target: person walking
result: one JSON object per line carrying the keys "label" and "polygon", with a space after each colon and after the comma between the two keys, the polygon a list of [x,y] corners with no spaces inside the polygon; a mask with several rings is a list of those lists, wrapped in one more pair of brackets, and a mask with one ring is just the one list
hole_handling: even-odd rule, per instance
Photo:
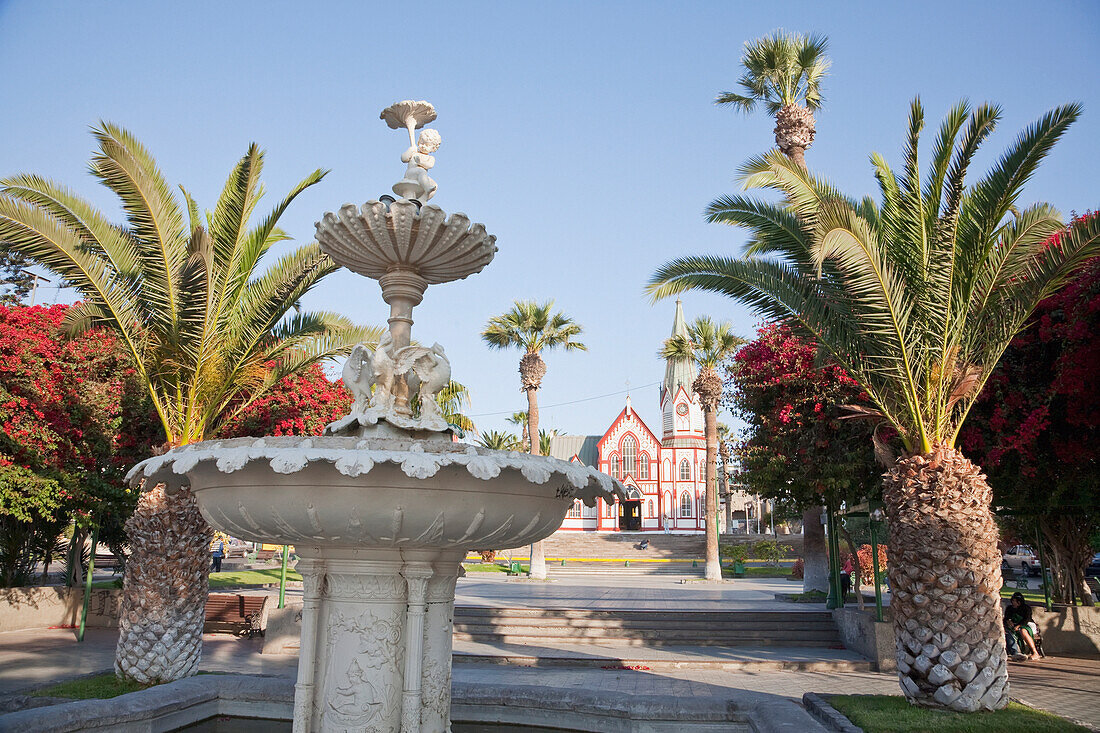
{"label": "person walking", "polygon": [[670,516],[666,513],[662,513],[662,521],[664,532],[666,535],[670,534]]}
{"label": "person walking", "polygon": [[224,543],[222,539],[219,538],[214,541],[212,552],[212,565],[211,572],[221,572],[222,561],[225,555],[224,547]]}

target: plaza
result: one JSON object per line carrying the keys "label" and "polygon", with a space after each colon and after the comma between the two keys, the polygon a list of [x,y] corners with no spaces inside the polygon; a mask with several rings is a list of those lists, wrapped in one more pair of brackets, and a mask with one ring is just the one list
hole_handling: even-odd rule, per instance
{"label": "plaza", "polygon": [[125,0],[111,5],[0,3],[0,87],[9,103],[0,132],[0,731],[188,731],[192,733],[684,733],[812,731],[1057,733],[1100,729],[1100,389],[1100,219],[1089,183],[1100,142],[1094,111],[1097,10],[1086,3],[987,7],[936,0],[918,6],[694,3],[561,6],[350,3],[144,5]]}

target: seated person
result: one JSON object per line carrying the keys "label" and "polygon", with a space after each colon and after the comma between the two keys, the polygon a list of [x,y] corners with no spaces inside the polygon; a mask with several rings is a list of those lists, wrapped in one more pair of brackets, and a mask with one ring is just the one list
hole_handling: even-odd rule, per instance
{"label": "seated person", "polygon": [[1032,619],[1032,611],[1021,592],[1017,592],[1012,595],[1009,603],[1004,612],[1004,622],[1006,633],[1006,646],[1010,655],[1018,661],[1017,657],[1023,657],[1020,651],[1019,640],[1032,652],[1028,658],[1032,660],[1041,659],[1033,639],[1037,632],[1037,627]]}

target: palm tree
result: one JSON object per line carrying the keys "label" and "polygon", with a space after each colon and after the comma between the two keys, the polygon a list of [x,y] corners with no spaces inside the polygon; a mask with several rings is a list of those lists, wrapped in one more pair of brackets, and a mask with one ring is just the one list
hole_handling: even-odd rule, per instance
{"label": "palm tree", "polygon": [[997,106],[958,103],[940,126],[924,181],[919,180],[918,145],[925,115],[918,99],[912,104],[902,172],[896,174],[880,154],[872,156],[881,201],[854,201],[775,152],[744,165],[747,185],[779,190],[786,200],[779,205],[738,195],[712,205],[712,218],[749,228],[752,249],[770,257],[686,257],[667,263],[653,276],[648,290],[656,299],[695,289],[727,294],[816,342],[863,387],[870,404],[853,410],[895,430],[903,450],[885,477],[884,496],[890,527],[890,577],[901,683],[909,700],[968,711],[1007,704],[1004,642],[999,601],[1001,581],[996,525],[990,510],[991,490],[980,470],[954,447],[965,417],[1000,356],[1040,299],[1054,292],[1089,257],[1100,254],[1100,219],[1066,230],[1056,209],[1042,202],[1014,212],[1026,182],[1081,110],[1077,104],[1055,108],[1025,130],[983,179],[967,188],[965,178],[975,153],[1001,116]]}
{"label": "palm tree", "polygon": [[[807,36],[776,31],[769,37],[747,42],[742,62],[745,70],[739,82],[745,94],[725,92],[716,99],[716,104],[729,104],[746,113],[752,112],[758,104],[763,104],[776,119],[775,140],[779,149],[798,165],[805,169],[804,151],[812,144],[815,134],[814,111],[820,108],[823,101],[820,85],[831,64],[826,55],[828,40],[822,35]],[[821,520],[824,506],[806,508],[803,514],[804,591],[829,591],[829,579],[824,530]]]}
{"label": "palm tree", "polygon": [[775,31],[771,36],[747,42],[742,60],[744,71],[738,82],[744,93],[723,92],[716,99],[716,104],[727,104],[749,114],[761,103],[776,120],[775,140],[779,149],[799,165],[805,168],[804,151],[814,142],[815,130],[814,110],[819,109],[823,100],[820,87],[831,63],[826,56],[828,41],[824,35],[816,34],[808,36]]}
{"label": "palm tree", "polygon": [[716,368],[747,341],[734,334],[730,322],[715,323],[710,317],[702,316],[697,318],[688,328],[688,336],[676,335],[666,340],[658,356],[663,359],[690,359],[698,366],[699,372],[692,386],[695,393],[699,396],[704,415],[704,431],[706,443],[706,482],[705,507],[706,553],[705,577],[709,580],[721,580],[721,574],[717,530],[717,483],[718,441],[717,411],[724,385]]}
{"label": "palm tree", "polygon": [[521,441],[522,449],[525,453],[529,451],[529,416],[527,411],[517,411],[505,420],[510,424],[514,425],[521,430]]}
{"label": "palm tree", "polygon": [[[540,304],[534,301],[516,301],[511,309],[502,315],[491,318],[481,336],[489,348],[500,349],[516,347],[524,351],[519,368],[522,388],[528,397],[527,428],[531,454],[540,454],[540,446],[534,437],[539,435],[537,393],[547,368],[539,352],[560,347],[568,351],[588,350],[584,344],[574,339],[582,333],[582,327],[560,312],[552,313],[553,300]],[[531,578],[546,578],[545,558],[542,543],[538,542],[533,545],[530,572]]]}
{"label": "palm tree", "polygon": [[[377,339],[378,330],[355,327],[346,317],[324,312],[297,312],[299,299],[337,266],[313,243],[286,253],[260,273],[257,267],[273,245],[289,238],[276,224],[296,195],[321,180],[325,172],[318,170],[307,176],[253,228],[248,223],[262,195],[260,179],[264,153],[253,144],[231,172],[214,210],[203,217],[186,190],[182,208],[149,153],[127,130],[104,122],[92,131],[100,146],[91,163],[91,173],[119,197],[128,223],[115,225],[85,200],[59,184],[32,174],[0,179],[0,238],[77,290],[84,299],[68,311],[64,325],[71,335],[96,327],[112,328],[129,350],[165,432],[164,450],[217,435],[222,427],[285,376],[326,358],[344,354],[358,341]],[[211,532],[188,490],[168,498],[160,486],[143,494],[127,527],[134,553],[126,569],[115,672],[143,683],[166,681],[195,674],[200,656]]]}
{"label": "palm tree", "polygon": [[488,431],[479,435],[479,443],[484,447],[496,450],[522,451],[522,444],[518,437],[511,433],[496,431]]}

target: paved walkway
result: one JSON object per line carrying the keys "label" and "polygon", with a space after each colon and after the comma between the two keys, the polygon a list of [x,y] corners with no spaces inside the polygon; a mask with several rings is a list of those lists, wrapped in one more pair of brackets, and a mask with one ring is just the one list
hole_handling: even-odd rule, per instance
{"label": "paved walkway", "polygon": [[[645,650],[613,648],[607,664],[582,667],[508,664],[463,663],[461,652],[495,646],[463,642],[456,645],[455,681],[489,685],[525,685],[631,693],[640,695],[731,696],[737,691],[757,692],[799,701],[805,692],[832,694],[900,694],[895,675],[861,671],[796,671],[769,669],[766,664],[747,669],[677,667],[674,663],[665,665],[637,664],[643,652],[652,658],[656,654],[673,663],[677,654],[710,655],[712,659],[743,657],[765,663],[782,652],[795,661],[807,650],[710,648]],[[39,630],[0,633],[0,696],[58,680],[111,669],[117,635],[114,630],[89,629],[84,643],[76,643],[73,630]],[[1100,658],[1048,658],[1042,661],[1009,665],[1013,696],[1039,708],[1054,712],[1100,730]],[[260,655],[262,641],[223,634],[206,634],[201,670],[296,676],[297,657]],[[546,646],[539,653],[554,654],[555,646]],[[505,655],[509,650],[501,644],[496,651]],[[649,669],[623,669],[645,665]]]}

